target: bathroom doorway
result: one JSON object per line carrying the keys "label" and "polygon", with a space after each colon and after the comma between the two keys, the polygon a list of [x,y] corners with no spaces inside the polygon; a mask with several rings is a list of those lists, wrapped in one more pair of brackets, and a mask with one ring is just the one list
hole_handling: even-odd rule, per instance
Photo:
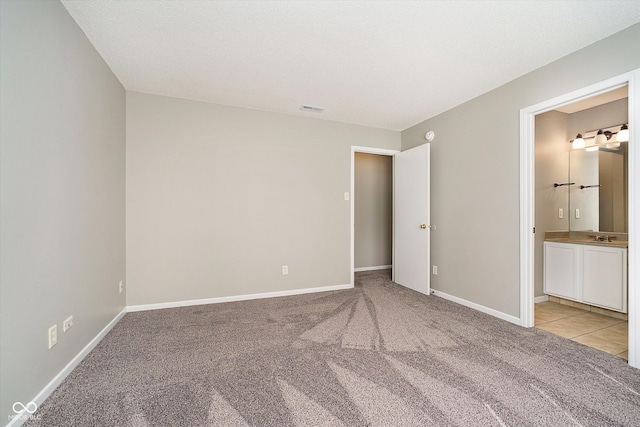
{"label": "bathroom doorway", "polygon": [[[628,139],[626,130],[628,123],[628,85],[617,89],[537,115],[535,121],[535,215],[536,221],[535,252],[534,325],[538,328],[628,360],[628,316],[626,270],[626,252],[628,248]],[[590,262],[598,262],[603,257],[609,260],[616,271],[604,275],[605,281],[599,284],[594,282],[594,278],[584,277],[584,253]],[[599,286],[604,287],[602,296],[592,294]],[[581,263],[582,270],[568,265],[574,261]]]}
{"label": "bathroom doorway", "polygon": [[[640,81],[640,69],[631,72],[521,110],[521,222],[520,226],[521,258],[521,306],[520,317],[522,325],[529,327],[534,326],[534,300],[541,301],[545,296],[540,294],[535,282],[540,283],[540,279],[536,273],[540,267],[539,245],[535,241],[543,237],[545,229],[540,229],[536,197],[539,184],[537,165],[538,158],[535,149],[535,128],[537,116],[583,101],[592,102],[592,98],[628,86],[629,93],[628,106],[628,125],[630,136],[628,148],[628,180],[629,184],[627,217],[629,224],[628,242],[630,247],[640,241],[640,188],[635,184],[640,178],[640,151],[634,141],[638,141],[638,118],[637,109],[640,102],[640,93],[637,88]],[[640,306],[640,285],[638,281],[640,271],[640,258],[635,251],[630,251],[628,259],[628,306],[631,311],[628,324],[629,348],[627,354],[630,366],[640,367],[640,323],[634,314],[634,307]],[[565,208],[557,206],[548,215],[557,221],[577,216],[574,210],[567,204]],[[570,317],[586,314],[590,317],[596,317],[592,311],[575,312],[571,310],[566,310]],[[608,317],[613,324],[599,329],[605,329],[625,321],[614,317]],[[563,180],[559,179],[552,184],[566,184],[570,186],[571,181],[568,176]],[[569,139],[576,139],[577,135],[571,137],[567,134],[565,144],[570,145]],[[546,194],[552,200],[561,193],[550,193]],[[563,308],[581,309],[565,303]],[[594,128],[607,125],[594,123]],[[554,316],[546,313],[547,321]],[[584,132],[593,130],[589,126]],[[618,333],[624,328],[620,325]],[[610,349],[611,354],[617,350]]]}

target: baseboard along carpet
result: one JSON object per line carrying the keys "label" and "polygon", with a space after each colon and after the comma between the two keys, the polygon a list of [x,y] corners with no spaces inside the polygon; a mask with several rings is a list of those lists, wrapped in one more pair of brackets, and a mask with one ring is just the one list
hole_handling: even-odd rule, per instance
{"label": "baseboard along carpet", "polygon": [[434,296],[422,295],[391,282],[389,271],[357,273],[355,289],[278,298],[128,313],[37,410],[39,417],[25,424],[31,426],[450,426],[570,426],[640,425],[640,371],[628,366],[625,360],[534,328],[526,329]]}

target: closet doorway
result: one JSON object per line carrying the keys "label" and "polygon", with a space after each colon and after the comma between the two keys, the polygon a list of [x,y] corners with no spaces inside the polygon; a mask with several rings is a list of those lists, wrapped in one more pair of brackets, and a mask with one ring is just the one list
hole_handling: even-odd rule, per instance
{"label": "closet doorway", "polygon": [[[377,148],[360,146],[351,146],[351,174],[350,193],[345,193],[345,200],[349,200],[350,195],[350,269],[351,275],[350,280],[352,285],[355,285],[355,271],[366,271],[378,267],[392,268],[392,258],[387,261],[379,255],[384,253],[385,249],[380,249],[368,250],[363,254],[361,249],[364,242],[368,240],[372,242],[372,237],[366,235],[367,230],[371,227],[367,222],[356,221],[355,202],[359,192],[356,188],[356,156],[361,159],[360,155],[372,155],[374,162],[382,159],[389,162],[391,166],[391,175],[388,181],[384,178],[385,186],[388,185],[391,192],[391,200],[390,202],[391,214],[390,220],[393,221],[393,156],[401,151],[397,150]],[[356,227],[359,227],[358,237],[363,237],[358,245],[360,250],[359,255],[359,264],[356,266]],[[393,222],[391,222],[390,235],[391,248],[390,255],[392,256],[393,252]],[[367,207],[366,199],[370,198],[363,193],[359,196],[365,199],[360,205],[360,208]],[[365,177],[359,176],[359,181],[370,182],[374,182],[374,180],[369,180]],[[379,252],[378,258],[371,258],[371,252]],[[361,173],[362,171],[360,160],[358,164]],[[371,185],[369,182],[364,188]],[[365,166],[366,169],[373,168]],[[358,186],[362,189],[362,184]],[[381,234],[377,232],[374,234]]]}
{"label": "closet doorway", "polygon": [[392,267],[393,213],[393,156],[356,152],[354,168],[354,272],[389,269]]}

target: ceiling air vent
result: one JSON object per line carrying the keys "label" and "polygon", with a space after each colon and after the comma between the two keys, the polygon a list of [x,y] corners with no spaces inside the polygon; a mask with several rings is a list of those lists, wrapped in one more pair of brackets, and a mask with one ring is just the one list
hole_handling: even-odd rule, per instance
{"label": "ceiling air vent", "polygon": [[300,108],[301,112],[302,111],[317,113],[321,113],[325,111],[325,108],[321,107],[314,106],[308,105],[302,105]]}

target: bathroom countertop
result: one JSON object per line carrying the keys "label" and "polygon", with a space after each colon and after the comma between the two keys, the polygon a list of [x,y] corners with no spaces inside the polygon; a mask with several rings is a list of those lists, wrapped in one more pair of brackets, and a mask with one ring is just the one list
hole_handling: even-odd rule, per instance
{"label": "bathroom countertop", "polygon": [[590,239],[570,237],[556,237],[552,238],[545,238],[545,242],[549,242],[568,243],[590,245],[600,246],[617,247],[621,247],[628,248],[628,241],[613,241],[609,242],[605,241],[595,241],[594,239]]}

